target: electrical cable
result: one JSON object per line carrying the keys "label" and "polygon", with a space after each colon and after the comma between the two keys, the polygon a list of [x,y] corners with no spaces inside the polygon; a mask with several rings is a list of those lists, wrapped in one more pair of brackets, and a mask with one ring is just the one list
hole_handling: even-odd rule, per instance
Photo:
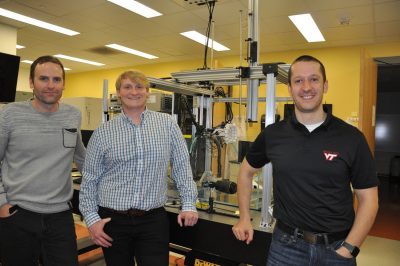
{"label": "electrical cable", "polygon": [[203,69],[208,69],[207,62],[207,55],[209,47],[208,46],[210,36],[212,21],[213,14],[215,5],[215,1],[206,1],[206,4],[208,8],[209,14],[209,18],[206,33],[206,41],[204,54],[204,58]]}
{"label": "electrical cable", "polygon": [[218,136],[212,135],[211,138],[213,140],[217,147],[217,177],[221,177],[222,173],[221,153],[221,142]]}
{"label": "electrical cable", "polygon": [[190,117],[191,122],[192,122],[196,129],[196,135],[201,135],[203,133],[204,129],[204,127],[199,125],[196,121],[196,120],[193,114],[190,109],[191,109],[187,100],[187,97],[183,95],[181,97],[181,101],[183,102],[184,106],[184,108],[189,115]]}
{"label": "electrical cable", "polygon": [[[233,119],[233,114],[232,107],[231,103],[226,102],[225,104],[226,108],[225,121],[226,119],[225,123],[230,123]],[[219,96],[223,98],[226,98],[226,96],[225,92],[222,87],[216,87],[215,90],[215,96]]]}

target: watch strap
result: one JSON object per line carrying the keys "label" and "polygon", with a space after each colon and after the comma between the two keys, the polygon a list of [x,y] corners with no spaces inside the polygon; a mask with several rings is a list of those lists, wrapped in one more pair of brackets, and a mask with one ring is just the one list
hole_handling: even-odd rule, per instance
{"label": "watch strap", "polygon": [[356,257],[360,251],[360,249],[356,246],[354,246],[350,244],[347,242],[343,241],[341,245],[342,246],[346,248],[350,252],[353,257]]}

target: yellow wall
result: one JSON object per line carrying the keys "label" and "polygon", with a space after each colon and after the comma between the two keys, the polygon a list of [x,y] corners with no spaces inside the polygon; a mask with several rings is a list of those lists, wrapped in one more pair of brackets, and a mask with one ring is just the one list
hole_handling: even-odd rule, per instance
{"label": "yellow wall", "polygon": [[66,73],[66,88],[63,94],[66,97],[94,97],[101,98],[103,91],[103,80],[107,79],[109,83],[109,93],[115,92],[115,81],[119,74],[129,69],[136,69],[144,72],[147,76],[159,78],[165,77],[169,77],[171,72],[175,72],[185,70],[190,70],[197,69],[201,63],[199,60],[198,62],[193,61],[189,62],[181,62],[157,64],[153,64],[121,68],[95,71],[73,74]]}
{"label": "yellow wall", "polygon": [[[260,56],[260,62],[264,63],[273,62],[281,62],[290,63],[299,56],[305,54],[309,54],[321,60],[325,65],[329,87],[327,94],[325,95],[324,102],[333,104],[333,110],[334,114],[344,120],[353,115],[358,113],[358,109],[360,65],[360,47],[346,47],[344,48],[336,48],[309,50],[303,50],[264,54]],[[256,123],[252,126],[247,127],[247,139],[252,140],[257,136],[260,130],[260,125]],[[278,84],[276,90],[276,97],[285,97],[289,96],[287,85]],[[259,121],[261,114],[265,113],[265,103],[259,103]],[[259,96],[261,97],[266,95],[265,85],[261,85],[259,91]],[[277,110],[283,119],[283,107],[284,103],[279,103]],[[237,115],[237,104],[233,107]],[[238,97],[238,93],[236,89],[234,96]]]}
{"label": "yellow wall", "polygon": [[[359,104],[360,80],[360,68],[361,54],[364,49],[373,57],[396,56],[400,56],[400,43],[388,43],[375,45],[303,50],[269,53],[260,55],[260,63],[277,62],[291,63],[294,59],[303,54],[309,54],[315,56],[323,62],[326,68],[329,85],[328,92],[325,97],[325,102],[333,105],[333,113],[341,119],[346,120],[353,116],[358,116]],[[64,97],[102,97],[103,79],[109,79],[109,93],[115,92],[114,83],[117,76],[122,72],[128,69],[134,68],[142,71],[149,76],[158,78],[170,76],[171,72],[196,69],[202,66],[202,60],[181,62],[145,65],[116,69],[95,71],[75,74],[67,74],[66,83],[66,89],[64,92]],[[237,67],[239,64],[239,57],[222,57],[218,59],[218,67]],[[251,140],[260,132],[260,124],[256,124],[247,128],[248,135],[248,139]],[[277,86],[277,96],[288,96],[287,86],[282,84]],[[265,103],[259,104],[259,118],[265,111]],[[265,96],[265,84],[259,88],[259,96]],[[238,115],[238,105],[234,103],[233,107],[235,115]],[[233,91],[234,97],[238,97],[239,93],[236,86]],[[278,111],[282,116],[283,104],[279,104]],[[246,97],[246,91],[244,87],[243,92],[243,97]],[[242,114],[245,118],[245,111],[243,108]],[[356,121],[353,125],[358,126]]]}
{"label": "yellow wall", "polygon": [[400,56],[400,42],[396,42],[392,43],[384,43],[372,45],[365,46],[366,50],[367,50],[371,57],[385,57]]}

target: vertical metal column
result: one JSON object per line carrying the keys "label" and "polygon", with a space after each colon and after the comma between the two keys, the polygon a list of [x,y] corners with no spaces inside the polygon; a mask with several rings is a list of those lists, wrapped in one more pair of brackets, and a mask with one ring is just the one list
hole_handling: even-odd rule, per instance
{"label": "vertical metal column", "polygon": [[172,93],[172,100],[171,111],[171,115],[175,122],[178,122],[178,116],[179,115],[175,114],[175,93]]}
{"label": "vertical metal column", "polygon": [[[248,15],[248,57],[249,67],[255,66],[258,64],[259,56],[259,33],[258,10],[258,0],[249,0]],[[247,121],[257,121],[258,109],[258,89],[260,84],[258,79],[248,79],[247,84]]]}
{"label": "vertical metal column", "polygon": [[[269,163],[263,167],[261,174],[263,178],[263,188],[262,203],[261,216],[260,227],[271,227],[273,222],[272,211],[271,206],[272,208],[273,185],[272,165],[273,164]],[[265,119],[265,127],[275,122],[275,106],[276,84],[276,78],[274,77],[274,73],[269,73],[266,75],[267,81],[266,110],[265,111],[266,114]]]}
{"label": "vertical metal column", "polygon": [[[204,97],[204,103],[206,110],[206,119],[205,128],[212,128],[212,101],[211,97]],[[205,161],[205,172],[209,171],[210,172],[211,172],[212,150],[212,143],[210,138],[207,138],[206,141]]]}
{"label": "vertical metal column", "polygon": [[103,99],[102,108],[103,112],[102,117],[102,122],[104,123],[108,121],[108,87],[108,80],[106,79],[104,80],[103,81]]}
{"label": "vertical metal column", "polygon": [[205,127],[209,129],[212,128],[213,115],[212,110],[212,98],[210,97],[205,97],[204,99],[205,103],[206,113],[206,122]]}
{"label": "vertical metal column", "polygon": [[203,95],[199,97],[198,96],[199,102],[199,122],[198,120],[199,125],[203,125],[204,118],[203,117],[204,100],[204,95]]}

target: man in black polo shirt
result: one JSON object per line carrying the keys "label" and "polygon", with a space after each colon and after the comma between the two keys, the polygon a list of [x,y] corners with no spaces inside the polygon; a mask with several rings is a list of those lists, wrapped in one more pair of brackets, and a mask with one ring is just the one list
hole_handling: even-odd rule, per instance
{"label": "man in black polo shirt", "polygon": [[[295,111],[289,119],[270,125],[262,131],[253,144],[241,166],[238,181],[238,195],[240,214],[240,221],[232,228],[236,238],[249,244],[253,238],[253,230],[250,220],[249,209],[253,175],[267,163],[272,162],[274,181],[274,216],[277,220],[273,235],[268,258],[268,265],[356,265],[355,258],[373,223],[378,209],[377,186],[379,182],[376,176],[373,159],[365,138],[359,130],[323,110],[322,99],[328,88],[324,66],[319,60],[311,56],[305,55],[296,59],[292,64],[289,71],[289,91],[295,103]],[[358,209],[354,212],[352,186],[358,201]]]}

